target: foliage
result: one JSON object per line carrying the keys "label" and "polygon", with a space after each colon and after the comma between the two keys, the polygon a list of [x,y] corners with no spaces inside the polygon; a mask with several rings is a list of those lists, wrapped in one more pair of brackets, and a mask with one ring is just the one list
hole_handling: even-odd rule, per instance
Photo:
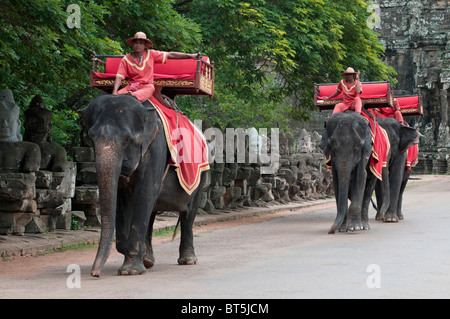
{"label": "foliage", "polygon": [[254,83],[249,85],[248,89],[257,92],[266,92],[266,94],[244,96],[236,94],[234,90],[221,81],[215,81],[215,95],[213,99],[206,98],[192,98],[186,101],[186,97],[178,97],[177,100],[178,105],[183,105],[183,109],[191,119],[194,119],[206,121],[209,125],[217,125],[223,130],[227,127],[238,127],[247,128],[254,127],[258,128],[263,127],[267,128],[272,127],[276,127],[287,128],[288,119],[285,115],[289,110],[290,105],[282,101],[271,100],[267,98],[267,94],[271,94],[271,87],[274,87],[275,77],[272,75],[266,77],[262,83]]}
{"label": "foliage", "polygon": [[[379,60],[384,52],[376,34],[367,25],[367,6],[363,0],[245,0],[163,0],[141,1],[122,0],[88,1],[60,0],[33,0],[27,1],[3,0],[0,15],[0,88],[12,88],[17,103],[24,109],[35,94],[42,95],[47,105],[54,113],[54,140],[68,147],[77,141],[77,116],[74,111],[85,106],[98,92],[89,88],[90,54],[94,51],[100,54],[123,54],[130,50],[124,41],[137,31],[143,31],[153,40],[156,49],[186,52],[201,52],[209,56],[216,66],[215,95],[212,100],[202,97],[184,97],[176,100],[180,107],[193,118],[208,119],[211,125],[228,126],[283,126],[289,118],[308,119],[312,106],[313,83],[338,82],[342,71],[351,66],[362,71],[362,79],[367,81],[384,80],[394,81],[395,72]],[[67,22],[73,12],[66,10],[70,4],[78,4],[81,14],[80,28],[70,28]]]}
{"label": "foliage", "polygon": [[[345,0],[341,1],[327,0],[282,0],[278,1],[250,0],[244,2],[235,0],[199,0],[183,5],[185,14],[200,24],[203,36],[204,49],[220,68],[217,81],[222,81],[229,92],[247,101],[253,105],[252,100],[258,103],[265,98],[268,103],[290,97],[294,97],[294,102],[288,115],[297,119],[306,118],[313,105],[313,83],[337,82],[343,70],[350,66],[360,70],[364,80],[393,80],[394,71],[379,60],[384,51],[375,33],[367,26],[366,20],[369,16],[365,2],[361,0]],[[275,72],[280,77],[275,87],[269,92],[259,89],[271,72]],[[213,109],[222,102],[215,98],[216,103],[210,105]]]}
{"label": "foliage", "polygon": [[[150,36],[158,49],[195,50],[201,40],[197,25],[188,19],[181,17],[173,8],[170,1],[156,0],[141,2],[111,0],[107,1],[35,0],[25,1],[3,0],[0,15],[0,89],[7,88],[13,90],[15,101],[22,109],[26,108],[34,95],[39,94],[45,99],[47,108],[54,110],[54,140],[65,145],[77,136],[73,131],[74,122],[76,118],[74,111],[84,106],[98,93],[89,88],[90,59],[92,51],[102,54],[122,54],[130,50],[125,44],[125,40],[137,31],[144,31]],[[67,10],[69,4],[78,4],[80,9],[80,28],[70,28],[68,22],[75,11]]]}

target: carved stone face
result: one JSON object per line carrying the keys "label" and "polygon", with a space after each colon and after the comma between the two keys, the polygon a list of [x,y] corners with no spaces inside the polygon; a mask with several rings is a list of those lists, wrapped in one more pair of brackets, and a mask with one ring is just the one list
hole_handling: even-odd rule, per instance
{"label": "carved stone face", "polygon": [[7,142],[14,142],[22,140],[19,138],[20,134],[19,130],[20,128],[20,121],[16,116],[14,112],[8,112],[2,111],[4,112],[0,112],[0,141]]}

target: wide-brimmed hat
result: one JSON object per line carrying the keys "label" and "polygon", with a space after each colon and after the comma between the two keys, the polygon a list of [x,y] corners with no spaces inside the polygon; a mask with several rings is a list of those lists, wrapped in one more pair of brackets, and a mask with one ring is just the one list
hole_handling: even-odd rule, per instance
{"label": "wide-brimmed hat", "polygon": [[143,40],[146,42],[145,47],[148,48],[152,47],[153,45],[153,43],[149,40],[144,32],[137,32],[133,37],[128,39],[125,43],[131,46],[132,46],[133,41],[136,40]]}
{"label": "wide-brimmed hat", "polygon": [[344,77],[345,76],[348,74],[356,74],[355,70],[353,68],[349,67],[348,67],[346,71],[340,75]]}

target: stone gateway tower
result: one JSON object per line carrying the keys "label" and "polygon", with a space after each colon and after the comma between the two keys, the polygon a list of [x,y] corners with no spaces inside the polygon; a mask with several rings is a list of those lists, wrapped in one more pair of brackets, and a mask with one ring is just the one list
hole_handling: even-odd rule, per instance
{"label": "stone gateway tower", "polygon": [[380,39],[386,48],[385,57],[385,62],[396,69],[398,82],[395,88],[395,95],[422,94],[424,104],[424,115],[422,119],[413,119],[411,124],[416,126],[424,136],[421,140],[420,148],[422,154],[420,167],[428,173],[449,173],[449,155],[450,151],[449,118],[450,82],[450,0],[367,0],[370,8],[374,9],[374,14],[379,15],[378,23],[373,26],[375,31],[381,35]]}

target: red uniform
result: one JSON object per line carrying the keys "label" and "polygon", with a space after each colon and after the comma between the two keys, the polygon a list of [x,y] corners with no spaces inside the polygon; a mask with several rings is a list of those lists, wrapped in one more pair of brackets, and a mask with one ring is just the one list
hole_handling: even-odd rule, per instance
{"label": "red uniform", "polygon": [[155,90],[154,83],[154,63],[165,63],[167,59],[167,52],[148,49],[144,51],[142,61],[134,60],[130,54],[126,55],[121,62],[117,74],[122,80],[128,77],[129,84],[117,92],[119,94],[124,94],[130,91],[141,103],[150,98],[153,94]]}
{"label": "red uniform", "polygon": [[357,81],[355,81],[351,84],[347,84],[345,80],[341,80],[338,85],[337,90],[338,92],[342,92],[344,101],[338,104],[334,108],[333,113],[344,112],[345,110],[352,109],[357,113],[361,113],[362,107],[362,102],[356,90]]}
{"label": "red uniform", "polygon": [[[372,109],[372,113],[373,113],[375,117],[382,118],[394,118],[401,123],[403,123],[403,117],[400,111],[393,108],[386,107],[384,108],[385,107],[381,108]],[[400,106],[398,100],[396,100],[397,104],[397,107],[400,108]]]}

